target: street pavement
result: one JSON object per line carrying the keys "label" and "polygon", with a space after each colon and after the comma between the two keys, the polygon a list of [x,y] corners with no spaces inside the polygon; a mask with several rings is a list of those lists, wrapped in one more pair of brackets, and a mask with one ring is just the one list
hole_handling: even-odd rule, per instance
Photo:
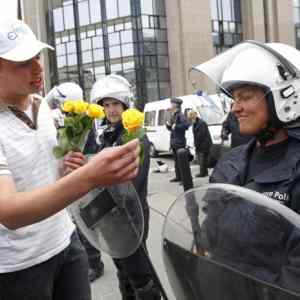
{"label": "street pavement", "polygon": [[[167,294],[169,300],[174,300],[176,299],[169,284],[163,262],[161,238],[163,225],[164,221],[164,217],[171,205],[182,192],[183,194],[183,188],[177,183],[170,183],[169,180],[174,177],[174,164],[171,158],[172,157],[165,156],[154,159],[151,159],[151,167],[149,180],[148,199],[151,208],[150,219],[150,226],[149,237],[147,243],[149,254],[156,270]],[[104,253],[102,253],[102,259],[105,265],[104,275],[92,284],[92,300],[121,300],[121,296],[118,289],[118,282],[115,268],[110,257]],[[191,167],[194,180],[194,186],[196,187],[207,184],[208,180],[208,177],[202,178],[195,178],[194,175],[199,172],[199,167],[193,164]],[[152,172],[156,165],[156,160],[160,160],[166,162],[169,167],[169,173],[154,173]]]}

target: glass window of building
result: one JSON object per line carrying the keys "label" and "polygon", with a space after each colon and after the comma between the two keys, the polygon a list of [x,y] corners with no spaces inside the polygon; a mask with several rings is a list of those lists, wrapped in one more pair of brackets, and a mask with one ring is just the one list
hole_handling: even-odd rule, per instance
{"label": "glass window of building", "polygon": [[80,26],[88,25],[90,22],[89,4],[88,1],[80,1],[82,2],[78,2],[79,21],[79,23]]}
{"label": "glass window of building", "polygon": [[50,21],[47,27],[53,31],[48,33],[56,49],[54,56],[54,63],[50,65],[51,73],[56,75],[52,78],[53,84],[72,80],[79,83],[86,93],[85,97],[88,99],[89,90],[96,79],[106,74],[117,73],[127,78],[135,88],[136,97],[139,101],[139,108],[143,108],[145,102],[159,99],[161,96],[170,97],[170,83],[168,51],[165,6],[164,0],[49,0]]}
{"label": "glass window of building", "polygon": [[96,23],[101,22],[102,18],[101,13],[101,5],[99,0],[89,0],[90,4],[89,9],[90,13],[90,17],[91,23]]}
{"label": "glass window of building", "polygon": [[213,43],[217,54],[233,46],[238,43],[242,40],[242,34],[241,5],[240,0],[211,0],[211,11],[212,27],[212,31]]}
{"label": "glass window of building", "polygon": [[130,0],[106,0],[106,11],[107,19],[114,19],[119,17],[130,16],[131,14],[131,9]]}

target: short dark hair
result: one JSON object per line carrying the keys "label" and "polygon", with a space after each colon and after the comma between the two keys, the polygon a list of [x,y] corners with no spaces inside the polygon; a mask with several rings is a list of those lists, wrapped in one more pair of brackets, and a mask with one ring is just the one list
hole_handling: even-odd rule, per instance
{"label": "short dark hair", "polygon": [[179,98],[172,98],[170,101],[170,102],[179,105],[177,106],[181,106],[183,101]]}

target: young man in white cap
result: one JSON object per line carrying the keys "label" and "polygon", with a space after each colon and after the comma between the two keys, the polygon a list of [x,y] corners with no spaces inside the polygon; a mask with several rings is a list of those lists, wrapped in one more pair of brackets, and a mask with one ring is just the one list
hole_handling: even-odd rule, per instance
{"label": "young man in white cap", "polygon": [[8,20],[0,24],[0,159],[0,296],[1,300],[22,299],[48,300],[57,299],[91,299],[88,277],[87,259],[74,228],[75,228],[64,208],[89,191],[99,186],[105,186],[129,180],[135,177],[138,171],[139,149],[137,141],[99,153],[81,168],[58,180],[57,162],[52,155],[52,149],[56,142],[56,132],[47,103],[34,94],[43,88],[43,70],[40,60],[40,51],[52,47],[37,40],[30,28],[21,20]]}

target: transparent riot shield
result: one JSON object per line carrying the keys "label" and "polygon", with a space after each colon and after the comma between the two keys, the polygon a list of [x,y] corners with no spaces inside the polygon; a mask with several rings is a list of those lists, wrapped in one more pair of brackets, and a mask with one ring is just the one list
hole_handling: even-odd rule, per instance
{"label": "transparent riot shield", "polygon": [[128,182],[101,189],[96,189],[90,192],[70,206],[71,213],[77,225],[88,240],[94,247],[107,253],[114,258],[124,258],[129,256],[134,253],[141,244],[144,230],[144,221],[142,208],[139,199],[139,197],[132,183]]}
{"label": "transparent riot shield", "polygon": [[213,184],[188,191],[179,197],[168,211],[163,230],[163,255],[168,277],[177,299],[184,300],[269,300],[293,300],[300,299],[300,216],[278,202],[262,194],[240,187],[223,184]]}

